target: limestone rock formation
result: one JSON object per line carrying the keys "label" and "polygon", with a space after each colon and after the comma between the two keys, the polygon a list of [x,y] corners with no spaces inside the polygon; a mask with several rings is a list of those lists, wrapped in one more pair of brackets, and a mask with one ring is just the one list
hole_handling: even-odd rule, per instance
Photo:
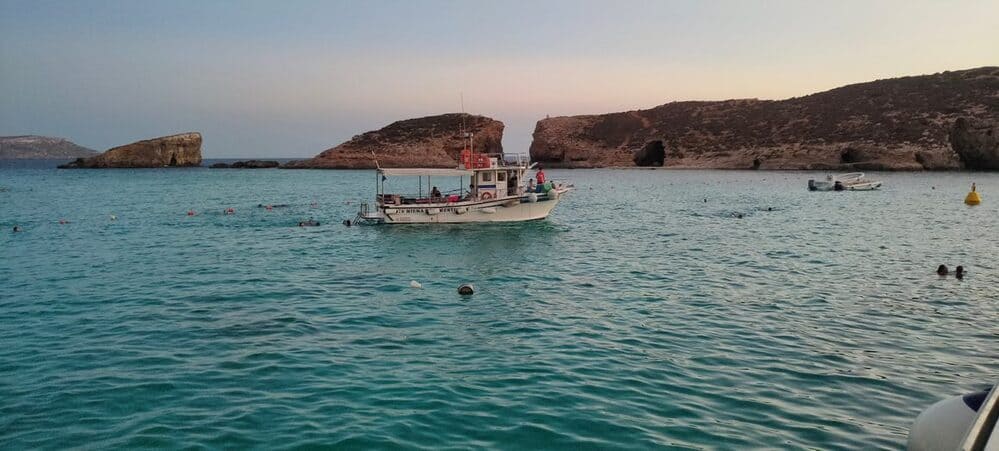
{"label": "limestone rock formation", "polygon": [[200,133],[192,132],[141,141],[113,148],[97,156],[86,158],[80,158],[73,162],[58,167],[62,168],[147,168],[200,166],[202,158],[201,153],[202,138]]}
{"label": "limestone rock formation", "polygon": [[[531,148],[532,159],[550,167],[598,167],[643,165],[649,143],[662,142],[665,148],[665,166],[681,168],[868,170],[944,170],[978,166],[977,160],[960,159],[949,133],[957,117],[966,117],[985,124],[999,124],[999,66],[891,79],[849,85],[820,93],[778,101],[750,99],[737,100],[673,102],[646,110],[594,115],[547,118],[537,123]],[[970,143],[966,138],[959,138],[958,143]]]}
{"label": "limestone rock formation", "polygon": [[0,159],[68,159],[92,156],[98,154],[94,150],[80,146],[63,138],[48,137],[31,135],[13,136],[0,137]]}
{"label": "limestone rock formation", "polygon": [[423,167],[452,168],[457,166],[460,153],[467,140],[461,134],[462,127],[473,134],[474,151],[484,153],[502,153],[502,135],[504,127],[502,122],[487,117],[458,113],[439,115],[398,121],[376,131],[367,132],[337,146],[324,151],[312,159],[286,163],[283,168],[356,169],[375,168],[375,157],[381,167]]}
{"label": "limestone rock formation", "polygon": [[244,161],[237,161],[231,164],[223,163],[216,163],[211,165],[210,168],[252,169],[276,168],[280,166],[279,162],[271,160],[248,160]]}
{"label": "limestone rock formation", "polygon": [[999,122],[994,122],[979,121],[962,117],[956,120],[951,130],[949,137],[952,147],[968,169],[979,170],[999,170]]}

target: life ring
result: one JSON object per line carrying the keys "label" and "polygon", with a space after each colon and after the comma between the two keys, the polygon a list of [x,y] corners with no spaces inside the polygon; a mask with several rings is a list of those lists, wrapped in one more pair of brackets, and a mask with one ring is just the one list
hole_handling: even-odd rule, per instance
{"label": "life ring", "polygon": [[494,197],[492,193],[488,192],[484,192],[480,196],[482,200],[486,200],[491,199]]}

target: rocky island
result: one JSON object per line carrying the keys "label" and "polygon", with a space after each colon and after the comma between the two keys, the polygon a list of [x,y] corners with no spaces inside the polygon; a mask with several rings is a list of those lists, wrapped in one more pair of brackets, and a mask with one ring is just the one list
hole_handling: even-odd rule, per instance
{"label": "rocky island", "polygon": [[94,150],[80,146],[63,138],[30,135],[12,136],[0,137],[0,159],[68,159],[92,156],[98,154]]}
{"label": "rocky island", "polygon": [[99,155],[86,158],[80,158],[70,163],[58,167],[60,168],[147,168],[200,166],[202,159],[201,152],[202,138],[200,133],[194,132],[179,134],[140,141],[110,149]]}
{"label": "rocky island", "polygon": [[376,131],[371,131],[355,136],[350,140],[323,152],[311,159],[286,163],[282,168],[355,169],[366,169],[375,168],[375,158],[381,167],[407,167],[452,168],[457,166],[460,152],[464,149],[466,140],[461,133],[463,129],[474,134],[473,141],[475,151],[483,153],[502,153],[502,137],[504,126],[502,122],[486,117],[460,113],[446,114],[398,121]]}
{"label": "rocky island", "polygon": [[760,100],[754,99],[672,102],[651,109],[607,114],[548,118],[537,122],[530,151],[533,160],[551,167],[579,168],[633,166],[661,166],[683,168],[838,170],[912,170],[999,169],[999,150],[995,136],[999,131],[999,66],[853,84],[823,92],[784,100]]}

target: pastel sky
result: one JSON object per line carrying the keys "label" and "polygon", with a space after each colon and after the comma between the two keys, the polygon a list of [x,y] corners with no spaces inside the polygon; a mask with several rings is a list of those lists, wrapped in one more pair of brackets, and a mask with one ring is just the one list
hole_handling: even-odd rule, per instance
{"label": "pastel sky", "polygon": [[999,1],[639,1],[471,0],[435,1],[75,0],[0,0],[0,135],[35,134],[64,137],[98,150],[146,138],[186,131],[203,132],[205,157],[306,157],[395,120],[458,111],[462,93],[466,111],[496,118],[507,124],[504,145],[507,152],[527,152],[536,120],[547,116],[601,113],[650,107],[676,100],[793,97],[861,81],[999,64]]}

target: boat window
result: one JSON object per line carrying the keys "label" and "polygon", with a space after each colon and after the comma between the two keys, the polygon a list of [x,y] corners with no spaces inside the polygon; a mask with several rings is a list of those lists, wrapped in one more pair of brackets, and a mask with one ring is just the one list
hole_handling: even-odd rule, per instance
{"label": "boat window", "polygon": [[484,182],[491,182],[492,180],[492,172],[482,172],[481,175],[481,181]]}
{"label": "boat window", "polygon": [[497,172],[497,180],[498,182],[502,182],[506,181],[506,173],[504,172]]}

